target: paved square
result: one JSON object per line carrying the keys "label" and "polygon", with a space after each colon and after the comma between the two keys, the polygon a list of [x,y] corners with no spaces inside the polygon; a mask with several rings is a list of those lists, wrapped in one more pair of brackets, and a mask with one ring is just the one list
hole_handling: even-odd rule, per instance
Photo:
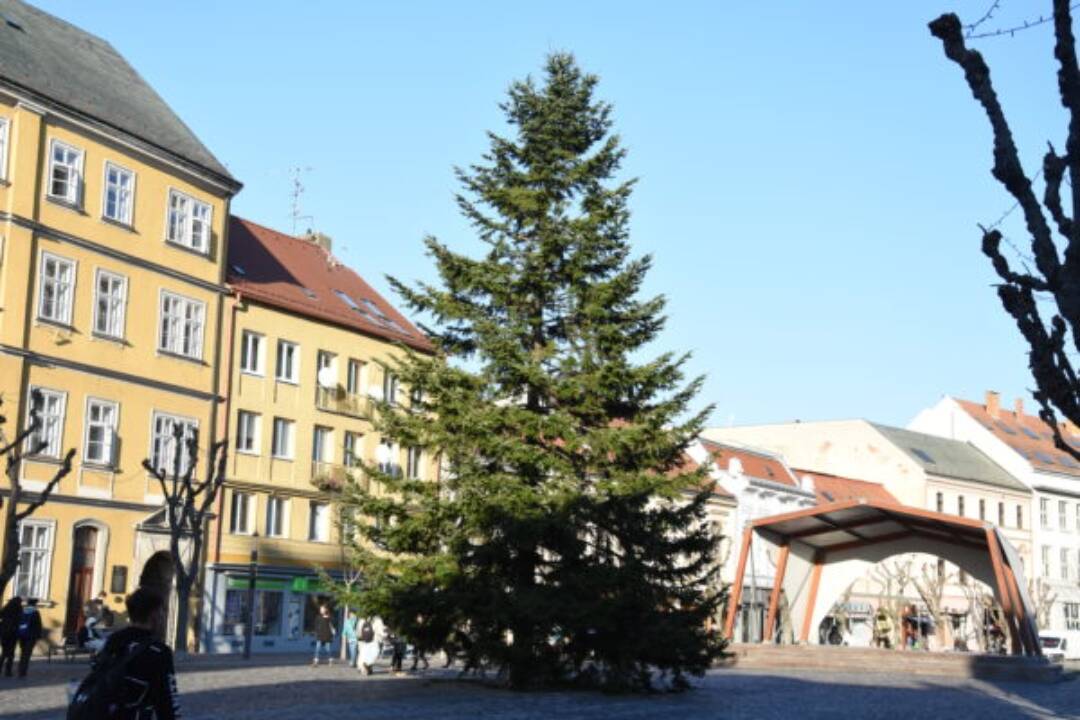
{"label": "paved square", "polygon": [[[757,720],[775,718],[895,718],[909,720],[932,716],[942,718],[1080,718],[1080,682],[1072,680],[1053,685],[1003,683],[875,674],[847,675],[784,671],[784,677],[772,672],[716,670],[699,681],[699,689],[683,694],[646,697],[607,696],[588,692],[515,693],[456,680],[456,673],[434,669],[422,674],[393,677],[383,667],[374,677],[362,678],[355,670],[340,666],[311,668],[306,657],[258,658],[249,665],[235,658],[194,658],[181,664],[179,682],[184,717],[190,720],[279,720],[363,718],[373,720],[487,720],[531,720],[553,717],[567,720],[729,718]],[[82,675],[86,665],[36,662],[27,681],[0,678],[0,718],[41,720],[63,718],[66,681]]]}

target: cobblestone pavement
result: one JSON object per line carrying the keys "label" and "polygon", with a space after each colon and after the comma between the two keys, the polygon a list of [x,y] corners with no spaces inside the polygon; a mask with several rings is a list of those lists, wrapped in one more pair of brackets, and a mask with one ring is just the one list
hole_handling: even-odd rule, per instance
{"label": "cobblestone pavement", "polygon": [[[698,690],[682,694],[645,697],[615,697],[589,692],[515,693],[456,679],[456,673],[433,669],[426,673],[393,678],[383,667],[373,677],[360,677],[355,670],[339,666],[311,668],[299,656],[259,658],[250,664],[234,658],[194,658],[180,665],[179,683],[184,716],[190,720],[278,720],[362,718],[372,720],[532,720],[554,717],[567,720],[729,718],[915,718],[1080,718],[1080,681],[1072,680],[1053,685],[984,682],[908,676],[900,677],[871,674],[848,675],[796,672],[717,670],[698,681]],[[0,718],[51,719],[64,717],[65,683],[85,672],[85,664],[34,663],[27,681],[0,678]]]}

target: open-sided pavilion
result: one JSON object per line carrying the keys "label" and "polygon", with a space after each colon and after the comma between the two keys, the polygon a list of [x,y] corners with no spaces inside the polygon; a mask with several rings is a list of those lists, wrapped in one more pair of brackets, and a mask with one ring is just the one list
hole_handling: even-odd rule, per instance
{"label": "open-sided pavilion", "polygon": [[744,581],[747,561],[753,543],[763,543],[775,549],[776,573],[767,611],[765,643],[773,639],[781,593],[786,596],[796,641],[806,644],[839,595],[878,562],[899,554],[922,553],[944,558],[991,588],[1004,612],[1011,640],[1012,654],[1039,656],[1041,651],[1033,607],[1027,592],[1019,555],[997,528],[990,523],[883,501],[858,500],[832,503],[756,520],[745,530],[724,628],[726,636],[731,638]]}

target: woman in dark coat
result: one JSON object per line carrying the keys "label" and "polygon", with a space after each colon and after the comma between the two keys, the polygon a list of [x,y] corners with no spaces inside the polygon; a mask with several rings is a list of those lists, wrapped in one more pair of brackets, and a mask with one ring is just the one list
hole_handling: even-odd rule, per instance
{"label": "woman in dark coat", "polygon": [[14,660],[15,650],[17,643],[17,631],[23,609],[21,599],[16,595],[8,601],[0,611],[0,669],[6,677],[11,677]]}

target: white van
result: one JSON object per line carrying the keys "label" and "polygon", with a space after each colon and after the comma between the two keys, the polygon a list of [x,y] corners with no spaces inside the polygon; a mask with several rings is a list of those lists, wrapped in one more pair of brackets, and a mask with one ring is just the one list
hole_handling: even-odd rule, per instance
{"label": "white van", "polygon": [[1040,642],[1044,656],[1052,660],[1060,661],[1071,660],[1080,660],[1080,631],[1058,631],[1044,630],[1039,632]]}

